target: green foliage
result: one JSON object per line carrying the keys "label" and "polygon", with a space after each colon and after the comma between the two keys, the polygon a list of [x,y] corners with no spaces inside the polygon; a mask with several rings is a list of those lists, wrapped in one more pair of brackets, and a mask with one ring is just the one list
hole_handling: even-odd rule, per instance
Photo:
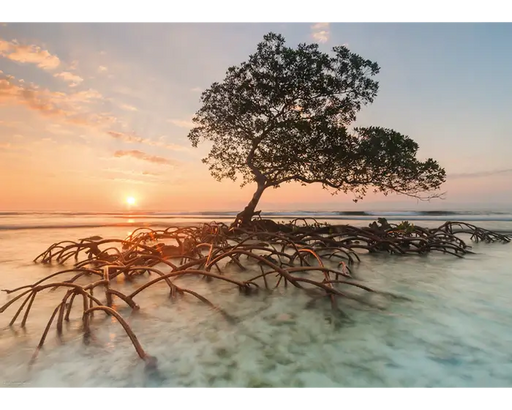
{"label": "green foliage", "polygon": [[203,161],[208,165],[213,177],[220,181],[225,178],[235,180],[241,176],[242,185],[256,181],[262,189],[291,181],[307,184],[316,182],[333,191],[353,192],[356,200],[364,197],[369,189],[386,194],[393,192],[419,197],[420,193],[438,189],[445,180],[445,171],[432,158],[422,162],[416,159],[418,146],[413,140],[392,130],[378,127],[357,128],[351,134],[347,127],[355,121],[357,112],[365,105],[373,102],[378,90],[378,83],[371,78],[379,72],[378,65],[351,52],[344,46],[335,46],[330,55],[320,51],[317,44],[299,44],[296,49],[285,46],[285,39],[280,35],[268,33],[247,62],[229,68],[223,81],[214,83],[201,96],[202,106],[194,118],[195,127],[188,136],[195,148],[201,140],[214,142],[210,152]]}
{"label": "green foliage", "polygon": [[398,226],[397,224],[396,230],[398,230],[403,232],[406,234],[410,234],[414,232],[414,224],[411,223],[407,221],[402,221]]}

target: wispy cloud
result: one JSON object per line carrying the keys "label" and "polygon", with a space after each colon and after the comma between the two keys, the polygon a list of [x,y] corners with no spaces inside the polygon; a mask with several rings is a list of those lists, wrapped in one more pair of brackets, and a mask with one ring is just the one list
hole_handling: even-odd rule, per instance
{"label": "wispy cloud", "polygon": [[61,95],[54,95],[46,90],[41,90],[35,87],[30,87],[20,83],[16,84],[11,76],[8,76],[4,78],[0,78],[0,103],[5,102],[9,102],[25,106],[30,109],[37,111],[44,115],[53,115],[65,117],[71,117],[74,113],[70,110],[66,110],[58,105],[56,101]]}
{"label": "wispy cloud", "polygon": [[126,175],[146,178],[144,179],[151,178],[156,179],[161,177],[161,174],[147,171],[141,171],[128,170],[109,168],[105,168],[107,169],[103,169],[103,172],[117,174]]}
{"label": "wispy cloud", "polygon": [[98,72],[107,72],[108,70],[109,69],[105,66],[100,65],[98,68]]}
{"label": "wispy cloud", "polygon": [[125,142],[132,143],[142,143],[145,141],[143,138],[136,135],[132,133],[126,133],[115,131],[108,131],[107,134],[116,139],[121,140]]}
{"label": "wispy cloud", "polygon": [[74,87],[78,85],[82,82],[83,82],[83,78],[77,75],[70,72],[62,72],[54,74],[54,77],[59,78],[70,84],[69,85],[70,87]]}
{"label": "wispy cloud", "polygon": [[135,107],[131,105],[127,104],[122,104],[121,103],[120,108],[127,111],[137,111],[139,110]]}
{"label": "wispy cloud", "polygon": [[311,26],[311,34],[314,40],[318,41],[320,43],[324,43],[328,41],[330,36],[330,24],[328,23],[317,23]]}
{"label": "wispy cloud", "polygon": [[91,89],[83,90],[78,92],[74,92],[70,94],[68,94],[68,98],[71,100],[78,101],[84,101],[101,100],[103,99],[103,95],[97,90],[93,89],[89,88]]}
{"label": "wispy cloud", "polygon": [[29,63],[37,65],[40,68],[47,70],[52,70],[57,68],[61,64],[60,59],[56,56],[36,45],[21,45],[16,40],[8,41],[0,39],[0,56],[19,63]]}
{"label": "wispy cloud", "polygon": [[202,92],[202,88],[200,87],[195,87],[190,90],[195,93],[199,93]]}
{"label": "wispy cloud", "polygon": [[146,176],[159,177],[161,174],[151,172],[147,171],[143,171],[142,174],[142,175]]}
{"label": "wispy cloud", "polygon": [[185,128],[193,128],[195,125],[192,121],[188,120],[173,119],[169,119],[166,121],[178,127]]}
{"label": "wispy cloud", "polygon": [[166,158],[148,154],[138,150],[126,150],[128,151],[119,150],[114,153],[114,157],[120,158],[125,157],[130,157],[149,162],[157,164],[166,165],[176,165],[176,162]]}
{"label": "wispy cloud", "polygon": [[[104,113],[100,111],[105,99],[101,93],[93,89],[71,92],[55,92],[38,86],[34,84],[18,81],[12,76],[0,73],[0,106],[7,104],[23,106],[32,111],[36,112],[44,117],[51,117],[53,126],[52,133],[65,133],[70,131],[60,128],[55,128],[59,123],[85,127],[94,130],[97,135],[107,135],[120,141],[131,144],[140,144],[168,149],[176,151],[187,151],[188,147],[167,142],[164,136],[154,140],[142,137],[132,132],[121,132],[115,128],[125,127],[123,120],[109,113]],[[10,123],[3,121],[0,126],[7,127]]]}
{"label": "wispy cloud", "polygon": [[189,149],[189,148],[181,145],[168,143],[161,138],[157,141],[146,138],[144,138],[134,133],[127,133],[116,131],[108,131],[107,134],[113,138],[120,140],[127,143],[138,143],[147,145],[151,146],[155,146],[177,151],[185,151]]}
{"label": "wispy cloud", "polygon": [[448,179],[464,179],[475,178],[491,176],[505,174],[512,173],[512,169],[500,169],[502,170],[482,171],[478,172],[464,173],[448,174]]}
{"label": "wispy cloud", "polygon": [[102,113],[92,112],[89,105],[102,100],[102,96],[98,91],[91,89],[73,93],[53,92],[47,89],[41,88],[33,84],[28,84],[20,81],[16,82],[13,76],[0,76],[0,103],[7,103],[24,106],[31,110],[38,112],[44,116],[51,116],[76,125],[94,126],[110,124],[117,122],[114,117]]}
{"label": "wispy cloud", "polygon": [[46,127],[45,130],[53,134],[64,135],[72,135],[75,133],[66,127],[62,127],[62,125],[54,122],[50,122]]}
{"label": "wispy cloud", "polygon": [[[91,128],[102,135],[104,133],[111,137],[123,142],[131,144],[140,144],[158,147],[176,151],[185,151],[190,148],[180,145],[166,142],[164,137],[154,140],[142,137],[132,132],[122,132],[114,129],[123,124],[122,120],[108,113],[98,112],[98,105],[105,101],[101,93],[93,89],[84,90],[70,93],[56,92],[41,88],[33,84],[29,84],[15,80],[14,76],[8,76],[0,74],[0,104],[20,105],[38,113],[44,117],[49,117],[53,119],[51,132],[61,134],[71,132],[59,127],[55,120],[72,125]],[[11,125],[3,120],[0,126],[5,127]]]}

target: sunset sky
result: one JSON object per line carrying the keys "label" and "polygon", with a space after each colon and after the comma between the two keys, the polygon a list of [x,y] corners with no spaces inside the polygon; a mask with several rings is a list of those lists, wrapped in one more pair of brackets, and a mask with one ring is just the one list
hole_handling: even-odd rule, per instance
{"label": "sunset sky", "polygon": [[282,33],[290,46],[305,42],[319,42],[324,52],[340,44],[380,65],[380,91],[374,103],[359,112],[357,126],[376,125],[394,129],[413,138],[420,146],[419,157],[434,157],[447,169],[448,181],[442,189],[447,192],[446,200],[423,203],[397,196],[385,197],[371,195],[356,205],[348,195],[333,196],[319,186],[288,185],[265,193],[258,208],[270,210],[297,209],[324,210],[362,209],[417,209],[512,208],[512,24],[303,24],[0,24],[0,210],[49,210],[112,211],[126,208],[126,197],[134,197],[137,209],[166,211],[237,210],[249,202],[254,186],[240,188],[239,183],[214,181],[201,159],[208,151],[208,145],[192,148],[187,138],[193,115],[200,107],[200,93],[214,81],[221,81],[227,68],[246,60],[266,32]]}

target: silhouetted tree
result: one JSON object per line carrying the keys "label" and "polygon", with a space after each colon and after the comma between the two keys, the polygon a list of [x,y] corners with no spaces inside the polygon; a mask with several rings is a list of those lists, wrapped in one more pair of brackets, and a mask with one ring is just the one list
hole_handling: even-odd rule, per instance
{"label": "silhouetted tree", "polygon": [[193,120],[196,125],[187,135],[195,148],[202,139],[213,142],[211,150],[203,162],[208,164],[212,175],[217,180],[242,178],[242,185],[255,181],[257,189],[248,205],[237,217],[235,224],[239,226],[250,222],[264,189],[295,181],[303,184],[318,183],[334,191],[353,192],[356,200],[363,198],[369,189],[386,194],[394,192],[423,199],[439,195],[420,196],[438,189],[445,180],[445,171],[432,158],[422,162],[415,158],[419,146],[413,140],[392,130],[378,127],[357,128],[351,133],[347,128],[356,118],[356,114],[363,105],[373,102],[378,90],[378,83],[371,78],[380,71],[378,65],[351,52],[344,46],[334,46],[332,55],[321,52],[317,44],[299,44],[296,49],[285,46],[285,39],[280,35],[268,33],[248,61],[229,68],[223,81],[214,83],[201,96],[202,105]]}

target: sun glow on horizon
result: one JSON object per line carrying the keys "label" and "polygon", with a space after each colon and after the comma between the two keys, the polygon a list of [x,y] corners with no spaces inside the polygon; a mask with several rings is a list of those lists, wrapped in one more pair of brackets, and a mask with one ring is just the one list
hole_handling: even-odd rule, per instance
{"label": "sun glow on horizon", "polygon": [[130,196],[126,198],[126,203],[131,206],[131,205],[135,205],[136,201],[136,199],[134,197]]}

